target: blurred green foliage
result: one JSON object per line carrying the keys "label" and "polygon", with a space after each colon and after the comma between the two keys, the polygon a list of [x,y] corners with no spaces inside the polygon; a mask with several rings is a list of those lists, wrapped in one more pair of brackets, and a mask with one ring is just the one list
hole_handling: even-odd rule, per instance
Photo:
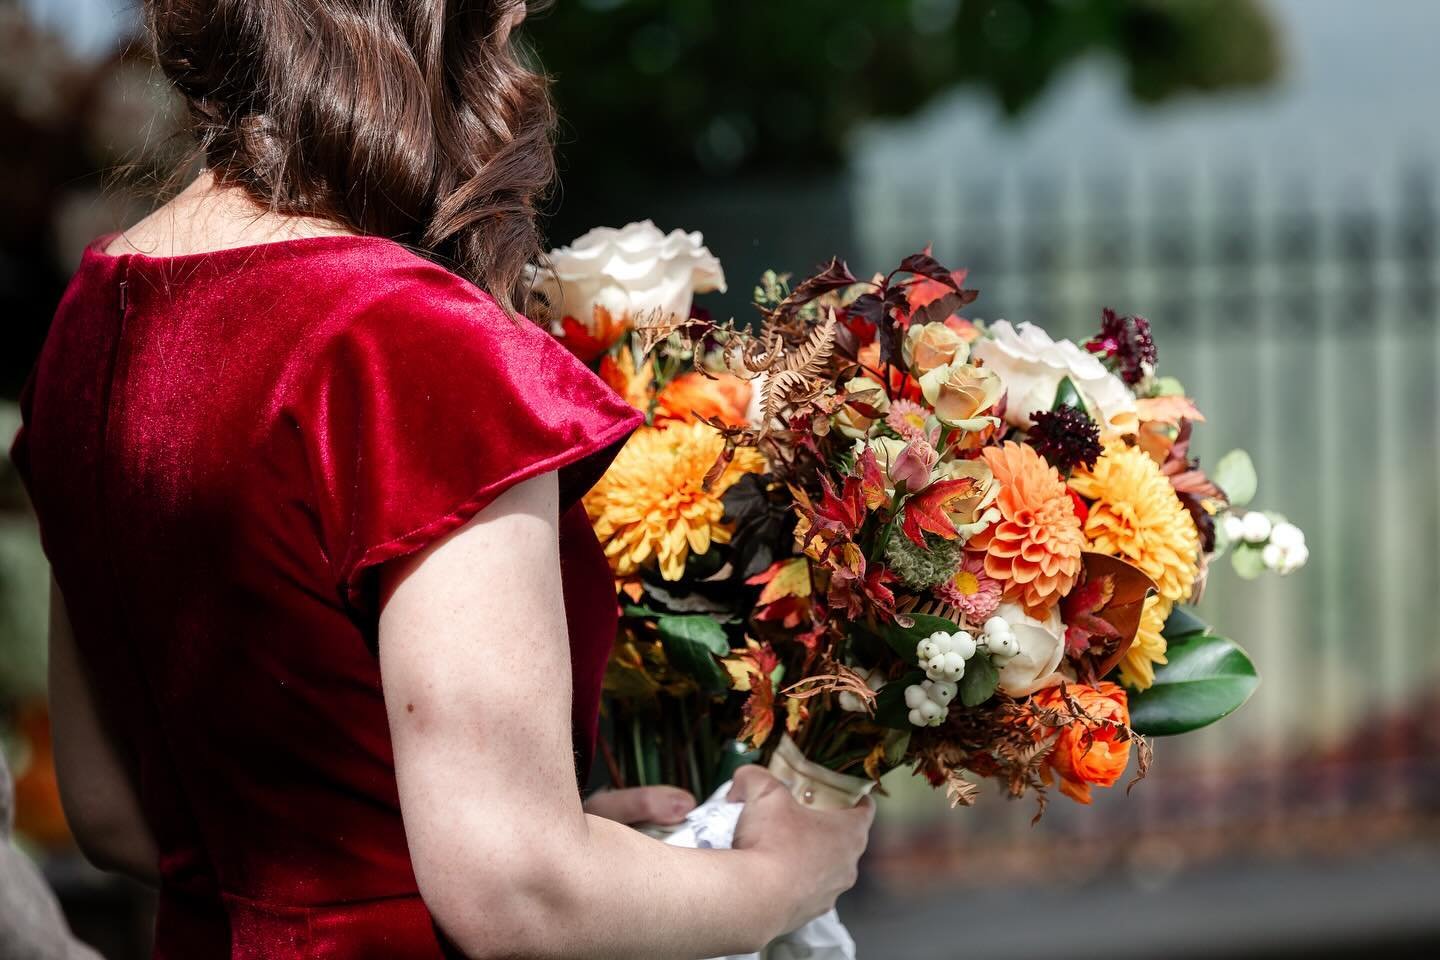
{"label": "blurred green foliage", "polygon": [[1277,26],[1259,0],[726,0],[566,0],[534,18],[529,30],[551,75],[567,128],[563,138],[585,162],[571,167],[587,181],[716,174],[814,170],[837,162],[850,129],[867,118],[908,114],[942,91],[969,85],[987,91],[1012,116],[1034,103],[1068,66],[1092,54],[1116,60],[1136,101],[1154,103],[1180,94],[1264,85],[1278,76],[1281,60]]}

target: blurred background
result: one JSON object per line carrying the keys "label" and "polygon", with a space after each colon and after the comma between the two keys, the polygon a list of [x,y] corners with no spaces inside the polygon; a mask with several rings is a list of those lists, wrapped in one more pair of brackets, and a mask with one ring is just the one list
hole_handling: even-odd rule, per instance
{"label": "blurred background", "polygon": [[[1159,741],[1150,778],[1082,810],[1058,798],[1034,827],[1032,806],[992,795],[960,812],[902,774],[890,778],[863,884],[841,907],[866,958],[1083,957],[1429,956],[1440,942],[1440,637],[1440,427],[1437,186],[1440,2],[1415,0],[562,0],[530,26],[564,112],[563,172],[548,233],[559,244],[594,226],[651,217],[663,228],[699,229],[727,268],[731,292],[706,299],[712,313],[745,316],[752,282],[765,267],[802,274],[837,252],[860,274],[886,268],[927,243],[982,291],[971,316],[1040,322],[1058,336],[1088,337],[1105,305],[1152,318],[1165,371],[1184,380],[1211,420],[1196,433],[1202,463],[1244,446],[1261,472],[1259,505],[1282,509],[1308,532],[1312,561],[1300,575],[1242,584],[1225,563],[1214,568],[1202,614],[1251,650],[1265,681],[1238,715],[1183,741]],[[15,432],[14,399],[84,242],[134,221],[154,202],[147,192],[181,155],[177,105],[136,42],[132,0],[0,0],[0,440]],[[22,491],[7,462],[0,462],[0,742],[17,774],[17,843],[44,868],[78,934],[115,960],[147,955],[148,901],[143,892],[88,868],[73,852],[55,794],[44,699],[45,567]]]}

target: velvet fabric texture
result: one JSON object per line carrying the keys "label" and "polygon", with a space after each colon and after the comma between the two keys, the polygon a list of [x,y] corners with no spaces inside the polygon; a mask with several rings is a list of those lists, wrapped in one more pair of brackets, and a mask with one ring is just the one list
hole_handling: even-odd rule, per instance
{"label": "velvet fabric texture", "polygon": [[[561,486],[560,550],[572,652],[577,763],[583,778],[594,744],[602,674],[614,636],[616,600],[608,567],[579,501],[641,417],[547,334],[523,318],[509,318],[477,287],[391,241],[374,237],[317,237],[176,257],[104,254],[109,235],[87,247],[21,398],[23,425],[11,452],[39,515],[42,542],[63,594],[104,717],[128,755],[144,812],[159,846],[161,878],[156,958],[437,957],[445,951],[417,891],[403,831],[375,647],[378,612],[376,568],[455,529],[516,481],[557,469]],[[477,643],[524,643],[524,637],[487,636],[477,623]]]}

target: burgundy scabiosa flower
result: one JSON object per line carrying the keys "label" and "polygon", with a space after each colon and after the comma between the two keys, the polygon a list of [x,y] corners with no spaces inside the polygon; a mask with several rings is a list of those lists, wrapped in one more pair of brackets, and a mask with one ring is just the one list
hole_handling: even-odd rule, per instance
{"label": "burgundy scabiosa flower", "polygon": [[1028,435],[1029,442],[1041,456],[1062,473],[1067,473],[1079,465],[1092,468],[1102,453],[1098,425],[1082,410],[1076,407],[1065,406],[1053,411],[1038,411],[1032,415],[1033,424]]}
{"label": "burgundy scabiosa flower", "polygon": [[1158,355],[1151,333],[1149,321],[1143,317],[1118,315],[1113,309],[1104,308],[1100,334],[1085,343],[1086,349],[1110,361],[1116,373],[1126,383],[1133,386],[1143,380],[1156,364]]}

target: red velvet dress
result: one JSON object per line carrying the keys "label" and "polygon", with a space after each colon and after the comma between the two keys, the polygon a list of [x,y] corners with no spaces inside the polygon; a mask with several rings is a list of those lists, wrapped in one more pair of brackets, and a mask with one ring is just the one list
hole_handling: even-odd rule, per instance
{"label": "red velvet dress", "polygon": [[456,528],[517,480],[558,469],[562,489],[561,548],[565,606],[571,633],[577,763],[587,768],[595,734],[601,676],[614,634],[616,603],[607,565],[578,501],[640,419],[636,413],[539,327],[507,316],[478,288],[386,238],[319,237],[170,258],[103,254],[108,237],[92,242],[68,289],[21,401],[24,425],[11,450],[39,515],[42,542],[63,594],[105,718],[129,756],[141,803],[160,849],[156,958],[401,958],[442,956],[445,951],[417,890],[406,846],[376,655],[376,567]]}

